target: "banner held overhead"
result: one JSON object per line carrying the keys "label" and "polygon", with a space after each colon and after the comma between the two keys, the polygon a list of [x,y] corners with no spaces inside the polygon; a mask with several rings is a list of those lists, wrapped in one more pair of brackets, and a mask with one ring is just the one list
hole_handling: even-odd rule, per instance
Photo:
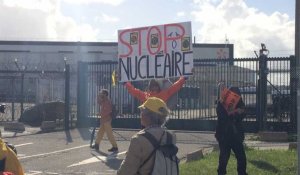
{"label": "banner held overhead", "polygon": [[181,23],[177,23],[129,29],[121,30],[118,31],[118,51],[120,79],[121,82],[141,80],[156,78],[166,78],[192,75],[193,61],[193,52],[192,41],[191,22],[185,22]]}

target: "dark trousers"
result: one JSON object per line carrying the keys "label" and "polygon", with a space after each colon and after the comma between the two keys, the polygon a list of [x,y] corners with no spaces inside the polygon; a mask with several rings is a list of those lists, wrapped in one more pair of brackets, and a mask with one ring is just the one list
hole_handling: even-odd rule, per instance
{"label": "dark trousers", "polygon": [[230,157],[231,150],[233,151],[237,160],[237,169],[238,175],[247,175],[246,170],[246,156],[243,144],[243,141],[237,141],[231,140],[233,141],[229,141],[219,142],[220,153],[219,157],[218,174],[219,175],[225,175],[226,173],[226,169],[228,161]]}

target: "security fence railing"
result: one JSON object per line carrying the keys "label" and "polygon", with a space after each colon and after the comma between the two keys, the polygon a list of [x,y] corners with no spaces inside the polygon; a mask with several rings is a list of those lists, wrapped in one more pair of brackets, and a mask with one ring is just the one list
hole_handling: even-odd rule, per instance
{"label": "security fence railing", "polygon": [[[18,121],[24,112],[37,105],[50,102],[59,101],[64,102],[65,80],[64,71],[56,71],[22,70],[0,70],[0,103],[5,105],[5,113],[0,114],[0,121]],[[33,114],[37,116],[37,112]],[[42,118],[44,116],[38,116]]]}
{"label": "security fence railing", "polygon": [[[296,93],[293,83],[296,79],[291,78],[291,72],[293,69],[295,57],[275,58],[257,58],[229,59],[194,59],[194,65],[193,76],[189,77],[184,86],[172,100],[176,102],[170,116],[169,125],[177,129],[200,130],[213,130],[217,118],[215,110],[218,91],[218,85],[221,81],[227,86],[235,86],[239,87],[246,105],[247,116],[244,123],[250,126],[245,128],[251,131],[266,130],[291,130],[296,127],[295,118],[295,108],[296,100],[292,94]],[[110,96],[113,102],[117,107],[119,114],[114,122],[116,127],[139,127],[139,122],[134,119],[139,119],[139,111],[137,107],[140,103],[128,93],[127,89],[120,83],[113,87],[111,78],[113,71],[117,70],[117,62],[80,62],[78,72],[78,123],[81,124],[86,121],[86,117],[98,118],[99,108],[96,101],[97,93],[103,88],[110,90]],[[131,82],[137,89],[146,90],[148,81]],[[171,78],[170,81],[175,82],[178,78]]]}

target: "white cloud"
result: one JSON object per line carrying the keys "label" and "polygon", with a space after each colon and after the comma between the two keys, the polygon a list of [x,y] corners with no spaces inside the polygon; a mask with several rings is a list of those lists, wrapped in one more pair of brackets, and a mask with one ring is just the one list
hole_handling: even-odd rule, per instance
{"label": "white cloud", "polygon": [[21,0],[3,0],[3,4],[6,6],[11,7],[16,7],[28,9],[35,9],[43,11],[48,12],[55,10],[58,6],[58,1],[54,0],[42,0],[44,1],[38,0],[25,0],[27,1]]}
{"label": "white cloud", "polygon": [[185,12],[177,12],[176,16],[177,14],[177,17],[181,17],[185,16]]}
{"label": "white cloud", "polygon": [[93,3],[95,4],[97,3],[102,4],[106,4],[116,6],[120,5],[124,0],[62,0],[64,1],[71,4],[89,4]]}
{"label": "white cloud", "polygon": [[293,20],[290,19],[288,15],[276,12],[270,15],[268,15],[253,8],[249,8],[243,0],[224,0],[215,6],[210,0],[195,0],[194,3],[198,6],[196,10],[192,12],[196,22],[200,24],[201,28],[197,32],[198,41],[205,43],[224,43],[226,35],[230,42],[234,44],[235,57],[254,57],[253,51],[259,49],[261,43],[265,43],[270,52],[270,56],[289,56],[289,54],[293,54],[294,46],[294,28],[295,24]]}
{"label": "white cloud", "polygon": [[107,23],[105,24],[110,23],[115,23],[119,22],[119,18],[117,17],[110,16],[106,14],[103,13],[99,16],[95,16],[94,18],[94,22],[99,24],[100,23]]}
{"label": "white cloud", "polygon": [[49,17],[47,21],[48,36],[51,38],[60,39],[58,40],[84,41],[96,41],[99,31],[92,28],[92,26],[85,24],[78,25],[72,18],[67,17],[57,14],[59,15],[49,16]]}
{"label": "white cloud", "polygon": [[99,16],[99,20],[106,22],[114,23],[119,21],[119,18],[110,16],[106,14],[102,14],[100,18]]}
{"label": "white cloud", "polygon": [[[12,2],[8,3],[0,0],[0,20],[1,24],[0,33],[0,40],[40,40],[71,41],[96,41],[99,31],[94,29],[90,25],[86,24],[77,24],[72,18],[64,16],[60,13],[60,9],[59,5],[56,0],[48,0],[38,1],[30,0],[25,2],[31,2],[31,6],[23,3],[23,2],[15,0],[8,0]],[[40,2],[42,4],[37,4]]]}

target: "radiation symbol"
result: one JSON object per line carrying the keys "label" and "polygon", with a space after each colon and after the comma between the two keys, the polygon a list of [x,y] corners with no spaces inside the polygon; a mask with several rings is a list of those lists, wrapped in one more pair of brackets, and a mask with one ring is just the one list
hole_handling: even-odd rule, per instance
{"label": "radiation symbol", "polygon": [[134,33],[130,33],[130,45],[136,45],[138,42],[138,33],[136,32],[132,32]]}
{"label": "radiation symbol", "polygon": [[150,40],[151,44],[151,48],[158,48],[159,41],[158,34],[159,33],[154,33],[156,34],[151,34],[151,42]]}
{"label": "radiation symbol", "polygon": [[181,41],[181,50],[184,51],[189,51],[190,49],[190,37],[183,37]]}

